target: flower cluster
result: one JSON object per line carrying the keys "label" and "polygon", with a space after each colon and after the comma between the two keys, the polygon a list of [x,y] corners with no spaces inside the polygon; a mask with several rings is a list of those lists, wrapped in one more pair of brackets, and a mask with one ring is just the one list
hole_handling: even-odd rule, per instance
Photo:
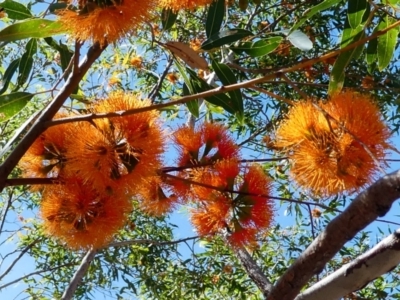
{"label": "flower cluster", "polygon": [[[35,190],[41,190],[43,197],[41,212],[46,232],[64,241],[72,248],[103,247],[124,224],[132,207],[131,198],[136,195],[139,188],[155,175],[161,164],[161,155],[164,150],[163,134],[155,111],[147,111],[124,117],[102,118],[84,122],[68,123],[49,128],[35,141],[20,162],[20,167],[25,177],[53,178],[58,184],[36,187]],[[114,93],[107,99],[99,101],[89,109],[95,113],[129,110],[149,106],[150,102],[141,100],[134,94]],[[67,116],[63,114],[57,117]]]}
{"label": "flower cluster", "polygon": [[389,130],[383,122],[379,109],[367,95],[348,90],[334,96],[327,102],[314,103],[310,100],[297,103],[289,112],[286,119],[277,130],[275,146],[284,149],[293,163],[291,170],[292,175],[299,185],[310,190],[316,195],[331,196],[345,191],[352,192],[357,191],[367,183],[371,182],[380,166],[380,162],[384,159],[386,150],[390,148],[388,141],[390,134]]}
{"label": "flower cluster", "polygon": [[193,10],[201,6],[208,5],[215,0],[185,0],[181,1],[175,0],[148,0],[144,1],[138,0],[99,0],[95,1],[89,0],[68,0],[68,8],[58,12],[60,21],[64,28],[71,36],[79,41],[89,41],[98,42],[102,47],[108,43],[113,43],[138,29],[155,15],[155,11],[158,7],[170,9],[176,11],[183,9]]}
{"label": "flower cluster", "polygon": [[150,0],[145,1],[137,0],[100,0],[96,1],[84,0],[77,1],[75,0],[68,0],[69,7],[59,12],[59,20],[67,31],[75,38],[80,41],[84,41],[89,40],[100,43],[102,45],[115,42],[138,28],[153,15],[154,10],[156,7],[156,0]]}
{"label": "flower cluster", "polygon": [[165,0],[160,0],[160,3],[161,7],[168,8],[175,12],[181,10],[181,9],[192,10],[196,9],[196,8],[210,4],[216,0]]}
{"label": "flower cluster", "polygon": [[175,132],[174,139],[179,155],[177,163],[181,169],[178,173],[179,177],[186,180],[172,180],[168,182],[173,186],[174,195],[183,199],[190,199],[193,206],[191,210],[191,221],[200,235],[207,235],[224,232],[229,234],[228,240],[235,246],[242,246],[255,241],[256,233],[266,230],[270,225],[273,217],[273,209],[269,198],[270,186],[269,181],[261,167],[255,165],[241,170],[238,149],[224,126],[212,123],[205,123],[197,128],[182,127]]}

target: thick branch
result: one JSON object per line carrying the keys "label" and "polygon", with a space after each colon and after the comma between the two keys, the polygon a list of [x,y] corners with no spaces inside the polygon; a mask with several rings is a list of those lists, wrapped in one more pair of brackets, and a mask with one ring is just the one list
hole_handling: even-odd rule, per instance
{"label": "thick branch", "polygon": [[81,80],[93,63],[105,49],[96,44],[91,47],[79,66],[79,69],[71,74],[64,86],[50,104],[42,112],[35,123],[12,152],[3,163],[0,167],[0,192],[4,188],[6,179],[21,158],[35,140],[46,128],[44,125],[45,122],[51,120],[66,100],[78,85]]}
{"label": "thick branch", "polygon": [[272,285],[261,269],[249,254],[246,249],[242,248],[234,248],[233,250],[236,254],[241,263],[249,277],[251,278],[265,297],[268,295],[272,288]]}
{"label": "thick branch", "polygon": [[82,260],[81,264],[80,265],[76,271],[69,285],[63,294],[61,300],[67,300],[72,299],[75,292],[79,284],[86,273],[90,265],[96,254],[96,250],[90,249],[86,254]]}
{"label": "thick branch", "polygon": [[322,271],[326,263],[340,250],[345,243],[353,238],[360,231],[379,217],[385,215],[389,210],[394,201],[400,197],[400,170],[383,177],[357,196],[351,204],[339,215],[328,224],[326,228],[299,257],[282,276],[274,286],[267,300],[292,300],[297,296],[300,290],[310,279],[313,275],[318,274]]}
{"label": "thick branch", "polygon": [[400,263],[400,229],[397,229],[395,232],[383,240],[374,247],[350,263],[346,264],[336,271],[323,279],[299,295],[295,300],[321,300],[338,299],[352,292],[360,289],[381,275],[390,271]]}

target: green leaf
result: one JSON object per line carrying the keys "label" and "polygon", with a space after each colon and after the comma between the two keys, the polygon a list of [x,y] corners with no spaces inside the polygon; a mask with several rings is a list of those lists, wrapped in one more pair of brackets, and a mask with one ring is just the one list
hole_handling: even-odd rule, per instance
{"label": "green leaf", "polygon": [[13,93],[5,95],[1,95],[0,98],[0,122],[3,122],[9,119],[16,114],[22,109],[23,109],[28,102],[30,100],[31,100],[34,95],[26,92],[15,92],[17,93]]}
{"label": "green leaf", "polygon": [[349,24],[351,28],[355,29],[363,22],[363,18],[365,13],[366,12],[368,3],[367,0],[348,0],[348,4],[347,15]]}
{"label": "green leaf", "polygon": [[11,62],[4,74],[3,79],[2,77],[3,86],[0,90],[0,95],[4,93],[7,89],[10,82],[12,78],[20,63],[20,58],[17,59]]}
{"label": "green leaf", "polygon": [[[365,59],[368,65],[370,65],[377,62],[377,48],[378,42],[376,38],[371,40],[370,40],[366,49],[366,54]],[[377,29],[376,27],[373,32],[374,34],[377,30]]]}
{"label": "green leaf", "polygon": [[[332,69],[328,90],[328,94],[331,95],[340,92],[343,87],[345,76],[345,70],[347,66],[354,56],[357,56],[363,48],[363,44],[350,50],[342,53],[338,56]],[[365,37],[364,31],[360,31],[355,37],[353,37],[352,41],[355,42]]]}
{"label": "green leaf", "polygon": [[213,35],[201,44],[201,49],[205,50],[209,50],[228,44],[235,42],[244,38],[248,36],[253,35],[250,31],[242,29],[231,29],[227,30],[224,30],[217,33]]}
{"label": "green leaf", "polygon": [[[395,49],[397,41],[398,33],[398,28],[395,28],[388,31],[384,34],[378,37],[377,46],[378,69],[381,71],[386,68],[389,64],[393,56]],[[377,29],[380,30],[384,29],[394,23],[394,20],[385,15],[383,19],[378,25]]]}
{"label": "green leaf", "polygon": [[218,33],[221,27],[225,14],[225,0],[218,0],[213,2],[210,6],[207,14],[206,25],[206,35],[209,39],[212,35]]}
{"label": "green leaf", "polygon": [[253,43],[251,42],[247,42],[243,43],[240,45],[235,47],[231,47],[232,50],[236,52],[237,51],[244,51],[244,52],[252,57],[256,57],[263,56],[270,53],[276,49],[280,44],[283,39],[283,38],[279,36],[280,37],[274,37],[257,41]]}
{"label": "green leaf", "polygon": [[16,89],[24,84],[28,78],[33,66],[33,55],[36,54],[37,50],[37,41],[36,39],[32,39],[27,43],[25,52],[22,56],[20,60],[19,67],[19,74],[17,80],[17,85]]}
{"label": "green leaf", "polygon": [[[199,104],[198,100],[194,100],[187,102],[186,105],[189,111],[194,117],[198,118],[200,114],[199,109]],[[184,97],[185,96],[188,95],[192,95],[191,94],[186,84],[183,84],[183,88],[182,88]]]}
{"label": "green leaf", "polygon": [[58,3],[54,3],[50,4],[48,8],[50,13],[55,13],[56,10],[65,9],[68,7],[68,3],[66,2],[56,2]]}
{"label": "green leaf", "polygon": [[[184,81],[183,90],[183,95],[191,95],[196,94],[195,90],[192,84],[192,82],[190,78],[187,74],[184,68],[177,59],[175,59],[175,63],[178,69],[180,74],[182,77]],[[194,115],[195,117],[199,117],[199,107],[198,100],[196,99],[186,103],[186,105],[190,113]]]}
{"label": "green leaf", "polygon": [[0,31],[0,41],[14,41],[29,38],[42,38],[60,34],[64,32],[61,23],[49,20],[43,19],[33,19],[11,25]]}
{"label": "green leaf", "polygon": [[[240,114],[240,113],[235,106],[233,102],[227,95],[223,94],[217,94],[215,95],[209,96],[204,98],[204,99],[212,104],[219,106],[223,108],[228,112],[234,115]],[[187,69],[187,71],[190,75],[191,80],[191,84],[193,88],[195,93],[200,93],[209,90],[214,89],[208,83],[199,77],[198,76],[193,70],[189,69]]]}
{"label": "green leaf", "polygon": [[325,10],[342,1],[343,0],[325,0],[319,4],[307,10],[303,13],[303,15],[295,25],[290,29],[290,33],[294,31],[307,21],[314,15],[320,12],[321,11]]}
{"label": "green leaf", "polygon": [[[229,85],[238,83],[236,77],[230,68],[226,64],[215,62],[217,61],[212,61],[212,66],[216,74],[223,85]],[[231,100],[231,104],[233,108],[236,113],[237,118],[240,118],[243,122],[244,111],[242,93],[241,95],[240,89],[228,92],[228,94]]]}
{"label": "green leaf", "polygon": [[1,3],[0,2],[0,7],[4,9],[10,19],[17,20],[22,20],[33,17],[29,9],[22,4],[11,0],[7,0]]}
{"label": "green leaf", "polygon": [[171,9],[166,9],[165,7],[162,11],[161,20],[163,29],[165,30],[169,30],[174,25],[177,18],[178,14],[173,12]]}
{"label": "green leaf", "polygon": [[[68,66],[71,59],[73,55],[73,52],[64,44],[63,44],[60,40],[59,45],[53,38],[49,37],[48,38],[44,38],[47,44],[60,53],[60,60],[61,66],[63,71],[65,71]],[[68,76],[68,74],[65,75]]]}

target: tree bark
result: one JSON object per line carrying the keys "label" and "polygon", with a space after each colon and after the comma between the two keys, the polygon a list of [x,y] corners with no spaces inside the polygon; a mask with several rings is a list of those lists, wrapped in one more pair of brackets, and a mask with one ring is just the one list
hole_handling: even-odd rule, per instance
{"label": "tree bark", "polygon": [[343,266],[308,289],[295,298],[295,300],[330,300],[338,299],[352,292],[360,289],[378,277],[390,271],[400,263],[400,229],[397,229],[394,233],[387,237],[371,249],[351,262]]}
{"label": "tree bark", "polygon": [[400,170],[383,177],[357,196],[351,204],[339,215],[330,222],[325,229],[297,259],[281,277],[271,290],[268,300],[292,300],[298,295],[302,287],[309,281],[311,277],[321,272],[326,264],[342,247],[346,242],[354,238],[357,233],[378,218],[385,215],[389,210],[394,201],[400,197]]}

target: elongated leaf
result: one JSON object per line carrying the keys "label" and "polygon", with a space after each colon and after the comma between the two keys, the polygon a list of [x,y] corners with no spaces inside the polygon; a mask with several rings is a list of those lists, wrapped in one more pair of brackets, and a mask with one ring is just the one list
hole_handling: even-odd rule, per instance
{"label": "elongated leaf", "polygon": [[11,25],[0,31],[0,41],[14,41],[29,38],[42,38],[59,34],[65,32],[62,28],[61,23],[49,20],[41,19],[33,19]]}
{"label": "elongated leaf", "polygon": [[[228,85],[235,84],[238,82],[237,81],[236,77],[232,71],[226,64],[220,63],[213,61],[212,66],[216,74],[223,85]],[[232,91],[228,92],[228,94],[232,102],[232,106],[233,108],[236,112],[237,117],[243,117],[244,112],[243,101],[242,95],[239,89]]]}
{"label": "elongated leaf", "polygon": [[263,56],[270,53],[276,49],[280,44],[283,39],[282,37],[278,36],[279,37],[274,37],[257,41],[253,43],[251,42],[246,42],[236,47],[231,47],[232,50],[237,51],[244,51],[244,52],[252,57],[256,57]]}
{"label": "elongated leaf", "polygon": [[367,9],[367,5],[369,5],[367,1],[368,0],[348,0],[348,4],[347,15],[349,24],[351,28],[356,29],[363,21],[363,17]]}
{"label": "elongated leaf", "polygon": [[17,80],[17,85],[16,89],[24,84],[28,78],[33,66],[33,55],[36,54],[37,50],[37,43],[36,39],[32,39],[27,43],[25,52],[22,56],[20,60],[19,69],[19,74]]}
{"label": "elongated leaf", "polygon": [[53,3],[49,5],[48,10],[49,8],[49,12],[54,13],[55,13],[56,10],[65,9],[68,7],[68,2],[56,2],[58,3]]}
{"label": "elongated leaf", "polygon": [[[196,93],[194,88],[192,84],[192,81],[190,77],[186,72],[184,67],[181,65],[179,61],[175,60],[175,63],[184,81],[183,90],[183,95],[192,95]],[[189,111],[193,116],[198,117],[199,115],[199,103],[197,99],[185,103]]]}
{"label": "elongated leaf", "polygon": [[164,8],[162,12],[161,18],[162,26],[164,30],[169,30],[175,23],[178,15],[175,13],[170,9],[168,9]]}
{"label": "elongated leaf", "polygon": [[206,25],[206,34],[208,38],[215,34],[219,32],[225,15],[225,0],[218,0],[213,2],[210,6],[207,14]]}
{"label": "elongated leaf", "polygon": [[[234,105],[232,101],[227,95],[223,94],[216,94],[216,95],[205,97],[204,99],[209,102],[217,106],[219,106],[223,108],[228,112],[234,115],[238,115],[239,111],[237,109]],[[213,89],[208,83],[199,77],[198,76],[193,70],[187,69],[187,71],[190,75],[191,80],[191,84],[195,92],[196,93],[200,93],[208,90]]]}
{"label": "elongated leaf", "polygon": [[290,29],[290,33],[294,31],[307,21],[314,15],[333,6],[338,3],[342,1],[343,0],[325,0],[319,4],[306,11],[305,11],[303,15],[295,25]]}
{"label": "elongated leaf", "polygon": [[[198,118],[200,114],[199,109],[199,101],[197,100],[194,100],[187,102],[186,105],[189,111],[194,117]],[[183,89],[182,87],[183,94],[184,96],[188,95],[192,95],[191,94],[186,84],[183,84]]]}
{"label": "elongated leaf", "polygon": [[[44,39],[48,45],[49,45],[54,49],[59,52],[60,56],[60,60],[61,66],[63,71],[65,71],[73,55],[73,52],[64,44],[63,44],[60,40],[59,45],[53,38],[49,37],[48,38],[44,38]],[[68,74],[65,75],[68,76]]]}
{"label": "elongated leaf", "polygon": [[[368,65],[370,65],[375,63],[378,61],[377,56],[377,47],[378,43],[377,39],[373,39],[368,42],[368,45],[366,49],[366,54],[365,59]],[[375,30],[373,32],[374,34],[377,30],[377,28],[376,27]]]}
{"label": "elongated leaf", "polygon": [[[331,95],[340,92],[343,87],[345,76],[345,70],[350,61],[354,58],[352,57],[356,55],[363,49],[363,45],[362,45],[342,53],[337,57],[330,76],[330,80],[328,90],[328,94]],[[354,38],[353,36],[353,41],[355,42],[365,37],[364,31],[360,31]]]}
{"label": "elongated leaf", "polygon": [[188,45],[184,43],[180,42],[168,42],[163,45],[166,47],[173,53],[178,57],[180,58],[188,65],[192,68],[197,68],[205,70],[208,69],[208,64],[206,60],[202,57]]}
{"label": "elongated leaf", "polygon": [[[395,49],[397,41],[398,33],[398,28],[395,28],[388,31],[384,34],[378,37],[377,44],[377,50],[378,66],[379,72],[386,68],[389,64],[393,56]],[[386,15],[383,19],[378,25],[377,29],[380,30],[384,29],[391,25],[395,21]]]}
{"label": "elongated leaf", "polygon": [[3,122],[7,120],[16,114],[31,100],[34,95],[26,92],[15,92],[17,93],[13,93],[5,95],[1,95],[0,98],[0,122]]}
{"label": "elongated leaf", "polygon": [[20,3],[11,0],[7,0],[1,3],[0,2],[0,7],[4,9],[10,19],[18,20],[22,20],[33,17],[30,11],[27,7]]}
{"label": "elongated leaf", "polygon": [[4,74],[4,75],[2,79],[3,86],[2,87],[0,90],[0,95],[4,93],[7,89],[10,82],[12,78],[20,63],[20,58],[17,59],[11,62]]}
{"label": "elongated leaf", "polygon": [[253,35],[252,32],[242,29],[230,29],[228,30],[224,30],[217,33],[213,35],[209,38],[201,45],[201,49],[206,50],[210,50],[214,48],[218,47],[235,42],[244,38],[248,36]]}

